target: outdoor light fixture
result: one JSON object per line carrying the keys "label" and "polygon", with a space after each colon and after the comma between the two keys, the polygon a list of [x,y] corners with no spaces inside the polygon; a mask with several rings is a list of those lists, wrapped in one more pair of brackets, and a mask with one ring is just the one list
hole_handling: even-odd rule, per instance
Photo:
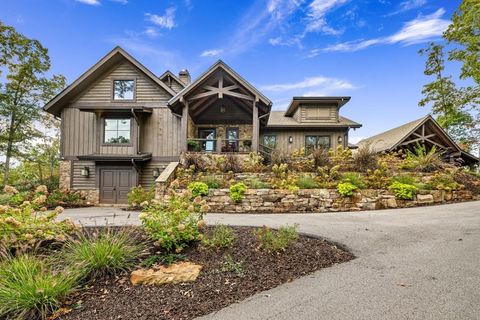
{"label": "outdoor light fixture", "polygon": [[338,140],[337,138],[338,144],[342,144],[343,140],[344,139],[340,136],[338,136]]}
{"label": "outdoor light fixture", "polygon": [[289,136],[288,141],[289,143],[293,143],[293,136]]}
{"label": "outdoor light fixture", "polygon": [[160,175],[160,172],[159,168],[154,168],[153,171],[153,177],[156,178]]}
{"label": "outdoor light fixture", "polygon": [[220,107],[220,111],[221,113],[225,113],[226,111],[226,109],[224,105],[221,105]]}
{"label": "outdoor light fixture", "polygon": [[85,166],[81,171],[81,175],[84,177],[88,177],[89,175],[89,167]]}

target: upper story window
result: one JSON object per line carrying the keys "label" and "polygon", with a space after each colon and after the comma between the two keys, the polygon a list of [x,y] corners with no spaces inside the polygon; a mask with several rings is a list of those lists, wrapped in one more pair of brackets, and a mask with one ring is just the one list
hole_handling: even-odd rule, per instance
{"label": "upper story window", "polygon": [[104,144],[126,144],[130,143],[131,139],[131,119],[105,119],[104,130]]}
{"label": "upper story window", "polygon": [[113,83],[113,96],[114,100],[134,100],[135,80],[114,80]]}
{"label": "upper story window", "polygon": [[320,148],[329,149],[331,146],[331,137],[329,136],[313,135],[307,135],[305,138],[305,148],[306,152],[307,150],[311,151],[311,150]]}

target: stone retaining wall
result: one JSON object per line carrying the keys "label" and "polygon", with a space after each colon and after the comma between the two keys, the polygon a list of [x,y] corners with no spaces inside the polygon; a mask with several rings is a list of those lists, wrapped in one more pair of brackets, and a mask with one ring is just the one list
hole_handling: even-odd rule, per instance
{"label": "stone retaining wall", "polygon": [[[229,189],[212,189],[205,198],[213,213],[276,213],[299,212],[328,212],[369,210],[427,205],[459,201],[479,200],[480,196],[473,196],[470,191],[420,190],[413,200],[404,200],[396,199],[394,195],[387,190],[365,189],[355,193],[352,197],[343,197],[334,189],[303,189],[293,192],[289,190],[269,189],[247,189],[242,202],[234,203],[229,196]],[[184,193],[180,189],[178,193]]]}

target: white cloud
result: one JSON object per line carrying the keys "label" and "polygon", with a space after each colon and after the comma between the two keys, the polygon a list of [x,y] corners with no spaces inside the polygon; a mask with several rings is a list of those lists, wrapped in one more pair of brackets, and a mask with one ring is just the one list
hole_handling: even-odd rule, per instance
{"label": "white cloud", "polygon": [[84,4],[97,6],[101,4],[100,3],[98,0],[76,0],[76,1]]}
{"label": "white cloud", "polygon": [[124,5],[128,3],[128,0],[109,0],[111,1],[119,3]]}
{"label": "white cloud", "polygon": [[301,95],[307,96],[318,95],[326,95],[335,91],[344,90],[349,90],[357,88],[348,81],[340,79],[321,76],[317,76],[315,77],[310,77],[298,82],[278,84],[273,84],[261,86],[260,90],[271,92],[302,91]]}
{"label": "white cloud", "polygon": [[398,5],[398,9],[384,16],[390,16],[402,13],[410,10],[419,8],[426,4],[428,0],[407,0],[402,2]]}
{"label": "white cloud", "polygon": [[348,2],[350,0],[314,0],[308,7],[307,15],[308,19],[307,25],[305,31],[308,32],[318,32],[320,31],[329,34],[337,35],[344,32],[341,30],[337,30],[327,25],[325,17],[328,11],[329,11]]}
{"label": "white cloud", "polygon": [[156,28],[152,27],[147,27],[143,33],[148,36],[152,38],[154,38],[160,35],[160,34]]}
{"label": "white cloud", "polygon": [[212,57],[220,55],[223,51],[223,49],[210,49],[212,50],[207,50],[203,51],[200,55],[200,57]]}
{"label": "white cloud", "polygon": [[171,29],[175,27],[176,26],[175,21],[175,14],[176,8],[174,7],[169,7],[168,9],[167,7],[165,14],[161,16],[160,15],[147,13],[145,15],[147,18],[147,20],[158,26],[162,28]]}
{"label": "white cloud", "polygon": [[441,8],[435,12],[426,16],[418,16],[416,19],[406,22],[399,31],[389,36],[370,39],[361,39],[353,41],[345,42],[328,46],[322,49],[314,49],[310,51],[309,58],[317,55],[321,52],[352,52],[364,49],[377,44],[395,44],[399,43],[403,45],[410,45],[425,42],[441,36],[451,22],[441,17],[445,14],[445,9]]}

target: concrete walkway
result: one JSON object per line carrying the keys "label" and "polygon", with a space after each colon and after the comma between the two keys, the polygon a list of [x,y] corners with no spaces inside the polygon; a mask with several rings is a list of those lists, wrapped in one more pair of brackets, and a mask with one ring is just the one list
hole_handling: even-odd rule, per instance
{"label": "concrete walkway", "polygon": [[[235,225],[265,225],[276,227],[288,223],[298,223],[300,231],[321,236],[346,245],[359,257],[350,262],[331,267],[257,295],[207,316],[202,319],[392,319],[480,319],[480,201],[429,207],[349,213],[260,215],[207,214],[207,223],[221,223]],[[138,224],[138,214],[109,208],[67,209],[64,215],[88,225],[104,225],[106,220],[111,224]]]}

